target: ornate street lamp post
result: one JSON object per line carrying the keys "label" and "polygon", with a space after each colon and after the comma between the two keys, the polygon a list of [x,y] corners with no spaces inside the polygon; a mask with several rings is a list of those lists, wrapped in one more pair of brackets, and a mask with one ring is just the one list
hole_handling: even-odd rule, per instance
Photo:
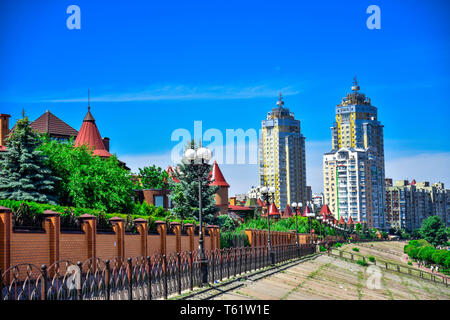
{"label": "ornate street lamp post", "polygon": [[298,233],[298,229],[297,218],[299,210],[301,212],[302,203],[300,201],[298,204],[295,202],[294,202],[290,205],[294,208],[295,216],[295,224],[296,230],[295,228],[296,234],[296,241],[297,253],[299,250],[299,246]]}
{"label": "ornate street lamp post", "polygon": [[203,147],[201,147],[196,150],[192,149],[187,149],[184,154],[187,163],[189,163],[196,169],[198,177],[198,189],[199,211],[199,249],[200,267],[202,275],[202,284],[207,284],[208,262],[204,250],[204,237],[203,233],[202,210],[202,183],[204,179],[203,172],[211,159],[212,155],[210,150]]}
{"label": "ornate street lamp post", "polygon": [[273,187],[267,188],[269,187],[263,186],[260,191],[263,197],[263,200],[266,201],[267,209],[267,214],[268,234],[268,249],[270,257],[271,262],[272,266],[275,262],[274,252],[273,252],[271,244],[270,220],[270,216],[269,212],[270,208],[270,197],[272,197],[272,204],[274,201],[275,188]]}
{"label": "ornate street lamp post", "polygon": [[314,212],[308,212],[310,213],[306,213],[307,218],[308,216],[309,227],[310,239],[311,243],[313,242],[312,239],[312,220],[315,216]]}
{"label": "ornate street lamp post", "polygon": [[321,240],[322,234],[322,224],[321,224],[323,217],[320,215],[319,215],[315,218],[318,220],[319,224],[319,236],[318,241],[320,237]]}

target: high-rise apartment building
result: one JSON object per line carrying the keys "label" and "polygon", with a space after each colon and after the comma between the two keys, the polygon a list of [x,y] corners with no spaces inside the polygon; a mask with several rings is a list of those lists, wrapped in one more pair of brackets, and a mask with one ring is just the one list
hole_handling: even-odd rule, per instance
{"label": "high-rise apartment building", "polygon": [[351,93],[347,94],[336,108],[336,120],[332,128],[332,150],[324,155],[323,163],[325,203],[329,205],[331,210],[338,219],[342,216],[347,219],[351,215],[353,221],[365,222],[370,226],[382,229],[388,228],[384,220],[385,194],[385,186],[384,182],[385,176],[383,127],[377,118],[377,108],[371,104],[371,99],[359,92],[360,88],[355,78]]}
{"label": "high-rise apartment building", "polygon": [[281,96],[277,102],[277,107],[273,108],[271,112],[268,112],[266,120],[262,120],[262,128],[259,143],[259,173],[261,186],[275,187],[276,192],[274,199],[275,203],[278,208],[285,208],[287,204],[294,202],[306,203],[306,178],[305,145],[305,137],[301,134],[300,121],[294,118],[294,114],[284,107],[284,102]]}
{"label": "high-rise apartment building", "polygon": [[410,184],[408,180],[398,180],[393,184],[391,179],[386,179],[386,218],[391,226],[404,229],[411,231],[421,227],[423,220],[431,216],[436,215],[441,217],[446,226],[450,226],[450,190],[445,188],[443,183],[437,183],[431,184],[428,182],[416,182],[414,179]]}

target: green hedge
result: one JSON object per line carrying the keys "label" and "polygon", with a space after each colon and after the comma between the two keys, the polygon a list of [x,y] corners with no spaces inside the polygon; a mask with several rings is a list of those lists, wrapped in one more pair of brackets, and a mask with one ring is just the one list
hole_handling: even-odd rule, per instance
{"label": "green hedge", "polygon": [[243,245],[244,246],[248,246],[250,245],[248,237],[246,233],[241,231],[235,231],[231,232],[222,232],[220,236],[221,249],[222,248],[226,248],[239,247]]}
{"label": "green hedge", "polygon": [[411,240],[404,248],[404,252],[412,259],[425,261],[430,264],[436,264],[448,270],[450,267],[450,251],[446,250],[441,250],[437,249],[432,245],[425,240],[422,239],[418,240]]}
{"label": "green hedge", "polygon": [[[113,217],[118,217],[123,218],[126,222],[126,231],[134,231],[134,224],[133,220],[140,218],[144,219],[148,221],[150,230],[156,230],[155,222],[159,220],[170,222],[179,222],[183,224],[189,223],[196,224],[195,220],[181,220],[167,214],[161,215],[151,215],[145,214],[147,209],[142,209],[144,214],[134,214],[108,213],[95,209],[68,207],[56,205],[44,204],[26,201],[4,200],[0,200],[0,206],[9,207],[13,212],[13,218],[15,226],[40,227],[42,223],[42,213],[46,210],[51,210],[60,213],[61,217],[61,228],[72,228],[77,227],[78,221],[77,217],[83,214],[89,214],[97,217],[98,229],[109,229],[111,226],[108,220]],[[143,205],[144,208],[149,206]]]}

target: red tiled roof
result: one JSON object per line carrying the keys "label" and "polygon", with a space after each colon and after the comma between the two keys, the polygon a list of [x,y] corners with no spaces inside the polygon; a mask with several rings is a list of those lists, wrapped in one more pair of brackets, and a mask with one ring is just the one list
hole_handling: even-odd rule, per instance
{"label": "red tiled roof", "polygon": [[171,177],[174,182],[176,183],[180,183],[180,180],[175,177],[174,174],[175,173],[172,167],[169,165],[166,171],[168,173],[169,177]]}
{"label": "red tiled roof", "polygon": [[416,180],[414,179],[413,179],[410,184],[411,185],[415,185],[416,184]]}
{"label": "red tiled roof", "polygon": [[345,221],[342,216],[341,216],[339,220],[339,224],[345,224]]}
{"label": "red tiled roof", "polygon": [[306,217],[306,214],[311,213],[311,212],[308,205],[306,205],[304,211],[302,215],[304,217]]}
{"label": "red tiled roof", "polygon": [[226,181],[217,163],[217,161],[214,161],[211,172],[210,171],[209,178],[211,180],[215,180],[210,184],[216,186],[230,187],[230,186]]}
{"label": "red tiled roof", "polygon": [[257,203],[260,207],[264,207],[265,205],[263,201],[259,198],[257,198]]}
{"label": "red tiled roof", "polygon": [[353,220],[352,220],[351,216],[350,216],[347,223],[349,225],[353,224]]}
{"label": "red tiled roof", "polygon": [[327,216],[332,214],[330,208],[329,210],[328,204],[327,206],[326,204],[322,206],[320,213],[321,214],[325,216],[325,215]]}
{"label": "red tiled roof", "polygon": [[47,110],[47,111],[34,121],[30,125],[31,128],[41,133],[49,133],[50,135],[67,136],[69,137],[72,136],[76,137],[78,135],[78,131],[76,130]]}
{"label": "red tiled roof", "polygon": [[288,217],[293,216],[293,213],[291,207],[290,208],[289,204],[287,204],[284,211],[283,210],[282,216],[284,217]]}
{"label": "red tiled roof", "polygon": [[272,203],[269,208],[269,215],[279,215],[279,212],[275,204],[276,203]]}
{"label": "red tiled roof", "polygon": [[234,205],[228,205],[228,209],[232,211],[249,211],[253,210],[253,208],[244,206]]}
{"label": "red tiled roof", "polygon": [[95,121],[89,109],[84,119],[84,120],[74,144],[76,148],[77,147],[85,145],[93,149],[93,154],[102,157],[110,157],[111,155],[106,149],[98,129],[95,123]]}

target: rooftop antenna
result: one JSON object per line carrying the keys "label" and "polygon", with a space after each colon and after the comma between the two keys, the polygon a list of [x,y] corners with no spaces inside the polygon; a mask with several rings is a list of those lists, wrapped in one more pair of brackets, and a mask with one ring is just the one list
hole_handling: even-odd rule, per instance
{"label": "rooftop antenna", "polygon": [[88,87],[88,111],[90,111],[90,90]]}
{"label": "rooftop antenna", "polygon": [[356,74],[353,79],[354,80],[353,82],[352,91],[356,91],[360,90],[360,86],[359,88],[357,80]]}
{"label": "rooftop antenna", "polygon": [[279,92],[279,101],[277,101],[277,105],[280,107],[282,107],[284,105],[284,101],[283,101],[281,92]]}

